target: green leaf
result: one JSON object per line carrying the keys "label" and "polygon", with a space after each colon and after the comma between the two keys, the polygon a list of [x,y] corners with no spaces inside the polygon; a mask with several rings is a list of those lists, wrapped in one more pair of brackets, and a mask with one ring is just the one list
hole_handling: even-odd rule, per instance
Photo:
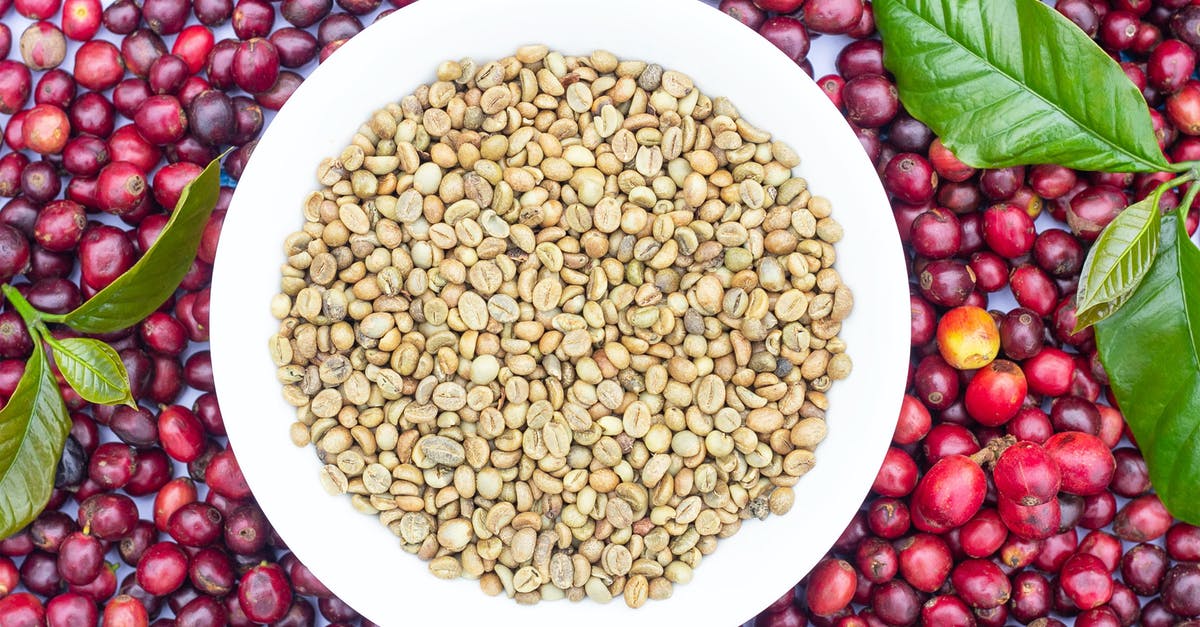
{"label": "green leaf", "polygon": [[88,338],[71,338],[60,340],[46,338],[54,351],[55,361],[68,384],[87,401],[106,405],[125,404],[136,407],[131,394],[127,371],[117,352],[105,342]]}
{"label": "green leaf", "polygon": [[129,327],[157,309],[174,292],[192,264],[204,229],[219,196],[219,160],[214,160],[185,188],[173,213],[157,240],[135,265],[75,310],[61,317],[45,316],[45,320],[65,323],[79,331],[87,333],[106,333]]}
{"label": "green leaf", "polygon": [[1055,163],[1082,170],[1119,171],[1157,171],[1171,169],[1158,147],[1145,101],[1117,64],[1074,24],[1038,0],[877,0],[874,5],[878,27],[885,42],[885,66],[896,76],[900,97],[910,113],[930,126],[958,158],[975,167],[1002,167],[1024,164]]}
{"label": "green leaf", "polygon": [[1200,522],[1200,437],[1200,250],[1189,240],[1178,216],[1173,213],[1162,218],[1160,250],[1150,270],[1130,299],[1116,312],[1095,326],[1098,350],[1121,409],[1145,457],[1154,489],[1173,515],[1195,525]]}
{"label": "green leaf", "polygon": [[1126,208],[1104,229],[1094,244],[1082,268],[1077,297],[1077,320],[1075,332],[1092,325],[1110,315],[1128,299],[1150,269],[1158,250],[1161,215],[1157,205],[1161,194],[1153,193],[1145,199]]}
{"label": "green leaf", "polygon": [[54,377],[40,348],[40,334],[34,331],[35,349],[26,363],[24,372],[12,396],[0,412],[0,537],[6,537],[19,530],[35,518],[45,506],[51,494],[57,465],[71,422]]}

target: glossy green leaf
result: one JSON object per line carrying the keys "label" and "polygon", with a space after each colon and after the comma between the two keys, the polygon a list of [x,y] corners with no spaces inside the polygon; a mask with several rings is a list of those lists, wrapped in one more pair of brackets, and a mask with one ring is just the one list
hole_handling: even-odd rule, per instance
{"label": "glossy green leaf", "polygon": [[1160,250],[1148,274],[1124,306],[1095,326],[1098,349],[1121,409],[1148,464],[1152,485],[1168,509],[1178,518],[1200,525],[1200,436],[1200,251],[1188,238],[1179,218],[1173,213],[1162,218]]}
{"label": "glossy green leaf", "polygon": [[[35,518],[45,506],[52,492],[56,468],[71,422],[54,377],[41,350],[34,350],[13,395],[0,412],[0,537],[6,537],[19,530]],[[39,335],[35,332],[35,346],[40,346]]]}
{"label": "glossy green leaf", "polygon": [[47,320],[64,322],[76,330],[87,333],[102,333],[116,331],[133,325],[158,308],[174,292],[192,264],[204,229],[219,196],[219,160],[214,160],[185,188],[169,221],[156,241],[135,265],[75,310],[63,316],[46,316]]}
{"label": "glossy green leaf", "polygon": [[117,352],[103,341],[87,338],[70,338],[61,340],[47,339],[54,352],[55,361],[68,384],[87,401],[106,405],[127,404],[136,407],[131,394],[127,371]]}
{"label": "glossy green leaf", "polygon": [[1024,164],[1055,163],[1082,170],[1119,171],[1157,171],[1170,169],[1157,144],[1145,100],[1120,67],[1075,25],[1038,0],[877,0],[874,5],[878,27],[885,42],[885,65],[895,76],[901,99],[910,113],[930,126],[959,159],[975,167],[1001,167]]}
{"label": "glossy green leaf", "polygon": [[1150,269],[1158,250],[1161,214],[1158,208],[1159,194],[1155,193],[1123,210],[1101,233],[1094,244],[1082,268],[1077,295],[1077,332],[1109,316],[1128,299]]}

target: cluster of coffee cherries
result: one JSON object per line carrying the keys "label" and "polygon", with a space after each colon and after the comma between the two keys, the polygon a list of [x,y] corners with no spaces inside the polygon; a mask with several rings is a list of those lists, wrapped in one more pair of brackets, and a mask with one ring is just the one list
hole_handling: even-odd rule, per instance
{"label": "cluster of coffee cherries", "polygon": [[[1090,329],[1075,334],[1075,293],[1088,248],[1114,216],[1173,176],[1165,172],[1135,175],[1076,171],[1056,165],[977,170],[959,161],[926,126],[906,113],[882,58],[886,43],[870,37],[868,4],[857,26],[840,32],[851,36],[836,56],[836,72],[815,79],[855,129],[892,201],[895,224],[906,247],[911,282],[912,352],[909,385],[892,443],[866,502],[829,555],[799,585],[758,616],[759,626],[1002,625],[1018,623],[1049,627],[1073,620],[1076,626],[1190,625],[1200,614],[1200,528],[1173,520],[1152,490],[1146,465],[1115,402]],[[1061,0],[1055,7],[1108,51],[1145,96],[1160,146],[1173,162],[1200,158],[1200,83],[1193,78],[1200,39],[1200,9],[1183,0]],[[757,2],[759,9],[790,10],[801,25],[829,3]],[[1163,195],[1163,208],[1176,208],[1186,187]],[[754,16],[743,3],[725,2],[731,14]],[[1189,234],[1195,231],[1199,215],[1194,205],[1186,217]]]}

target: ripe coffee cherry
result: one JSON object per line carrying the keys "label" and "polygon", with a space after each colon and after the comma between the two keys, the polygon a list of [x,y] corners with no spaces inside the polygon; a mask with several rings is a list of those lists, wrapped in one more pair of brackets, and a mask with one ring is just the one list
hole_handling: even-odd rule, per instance
{"label": "ripe coffee cherry", "polygon": [[1032,249],[1035,239],[1035,231],[1033,221],[1027,212],[1016,205],[1002,203],[990,207],[984,211],[984,239],[988,246],[1001,256],[1012,259],[1026,254]]}
{"label": "ripe coffee cherry", "polygon": [[968,559],[958,564],[951,573],[951,579],[955,590],[963,601],[977,609],[989,609],[1002,605],[1008,601],[1011,594],[1010,581],[993,561],[981,559]]}
{"label": "ripe coffee cherry", "polygon": [[941,533],[961,525],[974,516],[982,504],[986,494],[986,478],[983,471],[976,462],[962,455],[952,455],[941,459],[930,468],[918,484],[912,498],[912,523],[919,529],[932,533]]}
{"label": "ripe coffee cherry", "polygon": [[1165,93],[1172,93],[1180,89],[1193,74],[1196,64],[1196,54],[1192,47],[1177,39],[1169,39],[1164,41],[1153,50],[1147,63],[1148,82],[1157,89]]}
{"label": "ripe coffee cherry", "polygon": [[960,161],[942,142],[940,138],[932,142],[929,149],[929,156],[931,164],[939,176],[947,181],[956,182],[963,182],[970,178],[976,170]]}
{"label": "ripe coffee cherry", "polygon": [[1098,437],[1086,433],[1070,431],[1056,434],[1045,442],[1044,449],[1059,467],[1062,479],[1062,490],[1068,493],[1083,496],[1101,493],[1105,491],[1115,471],[1115,461],[1110,450]]}
{"label": "ripe coffee cherry", "polygon": [[185,463],[191,462],[200,456],[204,449],[205,437],[203,426],[191,411],[185,407],[178,405],[163,408],[158,417],[158,431],[163,448],[172,458]]}
{"label": "ripe coffee cherry", "polygon": [[806,602],[811,611],[817,615],[831,615],[847,607],[853,598],[856,588],[856,577],[853,567],[843,560],[825,560],[818,564],[809,576],[810,583],[806,592]]}
{"label": "ripe coffee cherry", "polygon": [[993,361],[980,369],[967,385],[964,401],[968,413],[981,424],[987,426],[999,426],[1013,418],[1021,408],[1027,394],[1027,385],[1025,377],[1019,366],[1011,361],[1001,359]]}
{"label": "ripe coffee cherry", "polygon": [[1027,379],[1030,391],[1036,394],[1055,397],[1063,395],[1069,391],[1075,366],[1075,362],[1070,355],[1056,348],[1046,347],[1025,361],[1023,365],[1023,369]]}
{"label": "ripe coffee cherry", "polygon": [[1019,442],[1004,451],[997,461],[993,470],[993,477],[997,489],[1002,497],[1026,506],[1037,505],[1051,501],[1058,493],[1062,483],[1061,473],[1057,464],[1051,456],[1040,446],[1031,442]]}
{"label": "ripe coffee cherry", "polygon": [[883,173],[883,180],[885,188],[901,201],[915,204],[932,200],[937,187],[937,173],[925,158],[915,153],[899,153],[888,162]]}
{"label": "ripe coffee cherry", "polygon": [[1136,593],[1143,596],[1152,596],[1158,593],[1163,578],[1167,571],[1169,564],[1167,553],[1161,548],[1155,545],[1147,543],[1141,543],[1128,550],[1121,558],[1120,569],[1122,581]]}
{"label": "ripe coffee cherry", "polygon": [[[1094,240],[1100,233],[1128,204],[1127,198],[1121,189],[1113,186],[1100,184],[1086,188],[1071,200],[1067,209],[1066,220],[1074,233],[1084,240]],[[1198,90],[1196,99],[1200,100],[1200,90]]]}
{"label": "ripe coffee cherry", "polygon": [[919,399],[929,408],[935,410],[946,410],[958,400],[959,390],[958,376],[954,368],[938,355],[928,355],[917,366],[914,377],[914,385]]}
{"label": "ripe coffee cherry", "polygon": [[931,259],[944,259],[954,256],[960,248],[962,235],[959,221],[955,214],[945,209],[936,207],[919,215],[913,220],[910,238],[914,249],[919,255]]}
{"label": "ripe coffee cherry", "polygon": [[1046,273],[1033,264],[1024,264],[1015,268],[1010,278],[1010,283],[1014,297],[1021,306],[1036,312],[1039,316],[1047,317],[1053,312],[1059,301],[1058,288]]}
{"label": "ripe coffee cherry", "polygon": [[1155,540],[1165,534],[1171,525],[1172,518],[1157,495],[1149,494],[1133,499],[1119,510],[1113,522],[1113,532],[1122,539],[1134,542],[1143,542]]}
{"label": "ripe coffee cherry", "polygon": [[953,566],[953,556],[949,546],[941,537],[931,534],[919,533],[897,542],[900,575],[916,589],[925,592],[932,592],[942,587]]}
{"label": "ripe coffee cherry", "polygon": [[41,209],[36,220],[34,237],[41,247],[52,252],[65,252],[74,249],[82,237],[87,223],[86,213],[83,206],[70,200],[58,200],[50,203]]}
{"label": "ripe coffee cherry", "polygon": [[100,172],[98,180],[97,199],[100,210],[118,215],[126,215],[136,211],[147,198],[148,188],[147,182],[142,170],[132,163],[121,161],[114,161],[105,166]]}
{"label": "ripe coffee cherry", "polygon": [[110,600],[105,606],[101,622],[102,625],[141,627],[148,625],[150,616],[142,602],[128,595],[122,594]]}
{"label": "ripe coffee cherry", "polygon": [[999,291],[1008,285],[1009,265],[1001,256],[989,251],[977,251],[971,255],[969,266],[976,277],[976,288],[988,293]]}
{"label": "ripe coffee cherry", "polygon": [[275,564],[263,564],[252,568],[244,574],[238,587],[237,600],[242,610],[250,620],[259,623],[273,623],[285,615],[292,602],[292,590],[281,567]]}
{"label": "ripe coffee cherry", "polygon": [[1028,506],[1022,505],[1016,501],[1001,497],[998,501],[998,512],[1005,525],[1018,537],[1029,540],[1043,540],[1056,534],[1062,526],[1062,511],[1058,499],[1053,499],[1041,504]]}
{"label": "ripe coffee cherry", "polygon": [[899,111],[899,98],[895,85],[884,76],[872,74],[864,74],[847,81],[842,91],[842,97],[848,119],[859,127],[878,128],[890,122]]}
{"label": "ripe coffee cherry", "polygon": [[1113,580],[1103,562],[1095,556],[1087,553],[1076,553],[1063,564],[1060,574],[1060,584],[1064,593],[1080,609],[1091,609],[1106,604],[1111,597],[1113,589]]}
{"label": "ripe coffee cherry", "polygon": [[1200,615],[1200,565],[1192,564],[1177,564],[1169,570],[1162,584],[1162,598],[1168,610],[1181,616],[1195,616]]}
{"label": "ripe coffee cherry", "polygon": [[857,26],[863,14],[864,8],[863,3],[857,0],[848,1],[840,0],[807,0],[802,7],[806,26],[819,34],[844,34],[849,32]]}
{"label": "ripe coffee cherry", "polygon": [[893,437],[894,443],[902,445],[913,444],[923,439],[930,430],[932,420],[929,412],[920,401],[910,395],[905,395],[902,403],[900,416]]}
{"label": "ripe coffee cherry", "polygon": [[161,596],[171,593],[182,585],[187,575],[188,557],[178,545],[171,542],[160,542],[149,547],[140,558],[137,568],[137,581],[142,588],[153,595]]}
{"label": "ripe coffee cherry", "polygon": [[888,450],[883,463],[872,486],[872,491],[883,496],[896,497],[902,497],[908,495],[916,485],[919,471],[915,462],[910,455],[901,449],[893,447]]}
{"label": "ripe coffee cherry", "polygon": [[1193,80],[1188,80],[1174,93],[1167,97],[1165,110],[1168,118],[1179,131],[1187,135],[1200,135],[1200,84]]}
{"label": "ripe coffee cherry", "polygon": [[946,259],[933,261],[926,265],[919,275],[919,288],[923,296],[935,304],[945,307],[952,308],[965,304],[975,287],[975,276],[967,264],[957,260]]}

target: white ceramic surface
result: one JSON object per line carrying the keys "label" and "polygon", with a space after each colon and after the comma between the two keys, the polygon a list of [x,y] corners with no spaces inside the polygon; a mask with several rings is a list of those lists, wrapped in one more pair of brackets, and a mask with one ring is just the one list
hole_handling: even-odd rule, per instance
{"label": "white ceramic surface", "polygon": [[[736,625],[748,619],[799,580],[833,543],[864,498],[890,440],[903,391],[909,345],[908,291],[902,252],[885,197],[872,166],[839,113],[798,67],[762,38],[721,13],[692,0],[422,0],[358,34],[308,78],[268,128],[238,186],[225,223],[213,280],[212,343],[215,376],[230,440],[255,495],[282,538],[329,588],[367,617],[380,625],[554,625],[591,626]],[[322,158],[336,155],[373,111],[431,80],[440,60],[470,56],[480,61],[498,58],[527,43],[544,43],[566,53],[583,54],[602,47],[624,58],[648,60],[689,74],[708,95],[728,95],[748,120],[790,143],[803,158],[799,170],[815,193],[829,197],[847,235],[838,246],[838,270],[855,293],[857,306],[841,332],[855,361],[853,375],[830,391],[829,436],[817,451],[818,464],[797,486],[796,507],[786,516],[750,522],[703,561],[692,584],[676,586],[673,598],[632,611],[619,600],[609,604],[554,602],[527,607],[481,594],[475,581],[439,581],[374,518],[354,513],[347,498],[328,496],[317,483],[319,463],[311,449],[293,447],[287,433],[295,413],[282,399],[265,341],[278,328],[267,307],[278,287],[283,238],[302,224],[301,201],[316,186],[315,167]]]}

